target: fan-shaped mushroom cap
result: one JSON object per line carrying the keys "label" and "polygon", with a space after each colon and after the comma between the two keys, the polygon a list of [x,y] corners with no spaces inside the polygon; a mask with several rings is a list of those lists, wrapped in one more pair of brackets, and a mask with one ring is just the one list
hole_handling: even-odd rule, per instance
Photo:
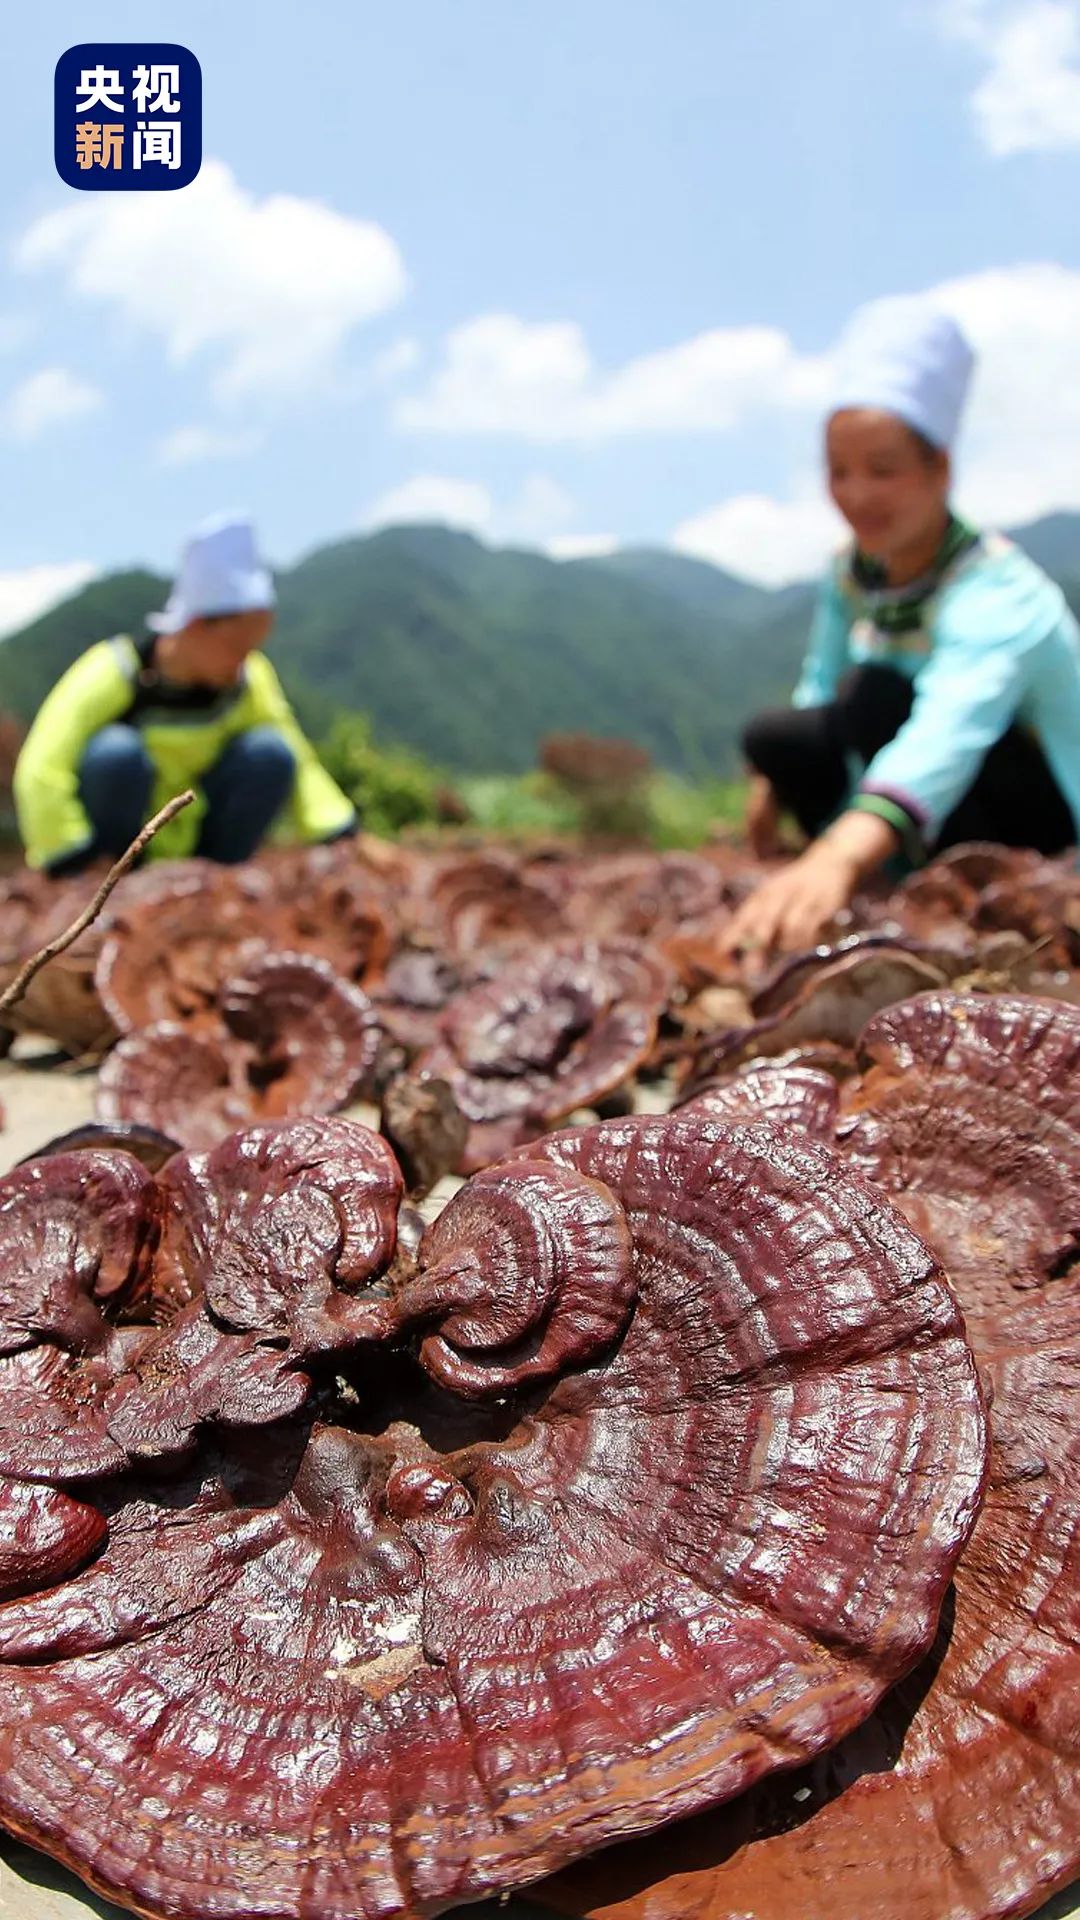
{"label": "fan-shaped mushroom cap", "polygon": [[1073,1880],[1080,1865],[1080,1303],[1076,1279],[1020,1303],[996,1326],[983,1323],[985,1365],[991,1392],[990,1486],[976,1531],[956,1571],[933,1651],[883,1701],[861,1728],[803,1772],[763,1783],[736,1803],[664,1836],[577,1866],[539,1894],[546,1907],[599,1920],[724,1920],[747,1913],[760,1920],[1019,1920]]}
{"label": "fan-shaped mushroom cap", "polygon": [[620,1086],[648,1055],[673,980],[665,965],[630,941],[583,942],[570,937],[532,950],[528,958],[452,1002],[442,1023],[443,1039],[417,1061],[414,1072],[446,1080],[460,1109],[473,1124],[463,1166],[476,1169],[580,1107],[589,1105]]}
{"label": "fan-shaped mushroom cap", "polygon": [[197,1031],[166,1021],[125,1037],[102,1067],[96,1108],[102,1122],[149,1124],[200,1150],[214,1144],[246,1124],[307,1113],[328,1112],[346,1103],[374,1065],[381,1037],[376,1012],[361,990],[340,978],[326,961],[313,955],[269,954],[262,950],[237,952],[237,971],[218,985],[219,1030]]}
{"label": "fan-shaped mushroom cap", "polygon": [[1080,1114],[1076,1092],[1080,1067],[1080,1009],[1030,998],[931,992],[889,1009],[870,1022],[860,1043],[866,1071],[839,1129],[839,1142],[851,1163],[885,1189],[938,1252],[969,1318],[994,1314],[1014,1303],[1016,1290],[1041,1285],[1080,1247]]}
{"label": "fan-shaped mushroom cap", "polygon": [[570,893],[565,910],[568,924],[595,938],[619,937],[659,941],[681,934],[710,921],[733,900],[729,881],[721,866],[705,854],[672,851],[661,853],[629,852],[581,863],[578,886]]}
{"label": "fan-shaped mushroom cap", "polygon": [[95,1104],[99,1122],[105,1126],[144,1125],[181,1139],[185,1148],[205,1150],[244,1125],[251,1116],[251,1096],[242,1081],[242,1069],[225,1040],[193,1032],[174,1022],[162,1022],[124,1036],[104,1062],[100,1071]]}
{"label": "fan-shaped mushroom cap", "polygon": [[831,1142],[839,1108],[839,1093],[835,1077],[819,1067],[799,1063],[754,1063],[676,1109],[682,1115],[698,1113],[725,1124],[751,1124],[765,1120],[782,1129],[790,1128],[826,1142]]}
{"label": "fan-shaped mushroom cap", "polygon": [[242,888],[230,869],[205,870],[199,865],[170,875],[168,884],[160,883],[148,901],[138,899],[118,919],[102,945],[94,977],[102,1002],[120,1033],[131,1033],[161,1022],[179,1023],[196,1031],[214,1030],[218,1022],[217,1005],[219,990],[245,944],[274,938],[271,904]]}
{"label": "fan-shaped mushroom cap", "polygon": [[835,955],[831,950],[802,958],[783,969],[783,985],[791,989],[791,997],[776,1005],[782,995],[775,981],[765,992],[764,1004],[776,1007],[746,1029],[725,1032],[696,1046],[683,1092],[688,1099],[723,1076],[756,1059],[782,1054],[808,1042],[824,1042],[852,1050],[868,1019],[878,1010],[945,982],[946,975],[938,964],[895,943],[857,942]]}
{"label": "fan-shaped mushroom cap", "polygon": [[[91,1568],[0,1610],[0,1818],[147,1914],[237,1920],[255,1913],[351,1920],[425,1914],[529,1879],[586,1849],[737,1793],[766,1772],[810,1758],[857,1723],[931,1641],[943,1593],[981,1499],[985,1435],[980,1391],[954,1303],[927,1250],[899,1217],[824,1149],[781,1141],[771,1127],[733,1131],[697,1118],[613,1123],[554,1136],[463,1190],[383,1300],[383,1336],[340,1358],[359,1424],[378,1407],[392,1363],[405,1383],[397,1416],[367,1432],[317,1424],[307,1441],[287,1426],[254,1460],[244,1440],[161,1486],[129,1476],[102,1505],[110,1535]],[[384,1145],[315,1121],[227,1144],[204,1163],[172,1161],[159,1183],[173,1196],[159,1257],[211,1292],[219,1338],[292,1337],[301,1303],[287,1283],[310,1246],[295,1209],[313,1181],[317,1272],[300,1289],[321,1313],[327,1260],[360,1310],[386,1250]],[[410,1420],[449,1386],[477,1410],[473,1441],[442,1452]],[[415,1339],[434,1388],[401,1350]],[[329,1230],[352,1207],[357,1232]],[[222,1317],[261,1333],[226,1334]],[[266,1228],[255,1208],[266,1177]]]}

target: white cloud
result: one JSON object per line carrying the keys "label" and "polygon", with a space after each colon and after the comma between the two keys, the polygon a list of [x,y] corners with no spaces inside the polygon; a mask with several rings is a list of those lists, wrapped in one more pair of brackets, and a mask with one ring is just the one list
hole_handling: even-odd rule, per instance
{"label": "white cloud", "polygon": [[708,561],[736,575],[771,588],[813,577],[843,540],[843,523],[825,498],[808,495],[790,500],[777,500],[761,494],[745,494],[729,498],[680,523],[672,533],[670,544],[680,551]]}
{"label": "white cloud", "polygon": [[[965,326],[980,361],[957,466],[957,502],[976,519],[1007,526],[1080,504],[1080,271],[1045,263],[987,270],[920,290]],[[772,587],[814,574],[843,533],[816,477],[796,475],[786,494],[738,493],[703,506],[676,526],[672,545]],[[399,518],[449,518],[491,538],[517,538],[539,544],[558,557],[600,549],[612,537],[573,533],[574,502],[545,476],[532,476],[515,503],[502,507],[474,482],[422,476],[391,497]],[[790,345],[772,356],[777,378],[750,383],[751,404],[764,423],[821,412],[833,353],[803,355]],[[615,409],[611,396],[639,390],[638,375],[627,370],[606,381],[582,373],[575,402],[564,398],[560,430],[578,430],[584,406],[597,429],[593,398],[601,391],[611,429],[630,433],[630,418],[638,419],[640,433],[655,430],[657,406]],[[517,414],[510,408],[504,379],[502,427],[533,435],[537,386],[529,386],[527,352],[519,364]],[[695,355],[676,350],[629,363],[631,368],[700,365]],[[488,419],[492,398],[465,414],[463,390],[457,390],[455,419]],[[588,369],[588,354],[578,328],[554,328],[557,336],[574,336],[578,369]],[[547,338],[551,395],[560,348]],[[529,330],[519,322],[519,347]]]}
{"label": "white cloud", "polygon": [[356,327],[393,307],[405,293],[405,271],[396,243],[379,225],[348,217],[317,201],[290,195],[254,196],[243,189],[223,162],[207,159],[193,185],[171,194],[87,194],[32,223],[15,246],[15,265],[25,271],[54,270],[74,299],[112,308],[133,329],[160,339],[172,364],[181,366],[204,354],[214,366],[214,392],[224,402],[298,394],[333,379],[344,347]]}
{"label": "white cloud", "polygon": [[[1051,511],[1080,506],[1080,272],[1045,262],[977,273],[919,291],[953,313],[968,333],[980,357],[970,414],[958,458],[958,504],[984,523],[1019,524]],[[804,355],[769,329],[748,329],[733,357],[747,372],[741,396],[725,391],[716,371],[722,356],[698,342],[633,361],[613,377],[595,374],[579,328],[543,328],[538,359],[531,356],[532,329],[518,321],[490,332],[486,322],[476,324],[489,346],[500,339],[518,354],[512,380],[504,357],[451,352],[426,401],[447,425],[499,421],[499,430],[539,439],[540,391],[546,381],[548,436],[600,432],[655,432],[662,416],[672,432],[695,391],[699,409],[694,425],[719,424],[725,404],[751,406],[760,419],[808,420],[825,407],[832,353]],[[708,503],[674,529],[673,544],[746,576],[774,585],[812,574],[836,542],[840,524],[813,477],[795,473],[786,494],[739,494]],[[456,519],[491,537],[525,539],[559,555],[584,550],[580,543],[602,538],[573,532],[574,504],[545,476],[533,476],[517,501],[500,507],[474,482],[438,480],[451,490]],[[430,517],[443,517],[442,498],[421,494]],[[494,372],[495,389],[483,393],[481,367]],[[415,496],[406,491],[405,505],[419,518]],[[457,378],[468,363],[472,385]],[[773,348],[762,350],[761,337],[772,337]],[[433,485],[427,475],[409,487]]]}
{"label": "white cloud", "polygon": [[1060,150],[1080,146],[1080,12],[1076,0],[1006,0],[950,0],[939,16],[946,33],[967,43],[976,51],[986,70],[971,97],[971,107],[983,143],[994,157],[1006,157],[1023,152]]}
{"label": "white cloud", "polygon": [[583,534],[554,535],[546,544],[547,552],[551,558],[564,561],[578,559],[604,557],[618,550],[620,542],[616,536],[608,534]]}
{"label": "white cloud", "polygon": [[[925,290],[927,297],[954,315],[970,337],[979,361],[967,422],[957,457],[956,495],[959,506],[983,524],[1020,525],[1051,511],[1080,507],[1080,273],[1058,265],[1036,263],[963,277]],[[771,586],[813,573],[834,544],[840,525],[820,490],[800,478],[786,498],[742,494],[707,507],[678,525],[672,544]]]}
{"label": "white cloud", "polygon": [[595,367],[582,328],[571,322],[531,323],[511,314],[488,314],[463,324],[448,336],[443,361],[426,389],[403,398],[397,408],[397,424],[412,431],[466,434],[510,434],[538,441],[591,440],[643,433],[690,434],[728,430],[752,408],[779,400],[811,406],[822,394],[826,372],[825,361],[798,355],[786,333],[769,326],[717,329],[635,359],[609,372]]}
{"label": "white cloud", "polygon": [[958,493],[961,504],[979,518],[1008,524],[1022,522],[1061,508],[1080,507],[1080,273],[1051,263],[998,269],[941,284],[930,292],[963,326],[980,356],[969,415],[958,458]]}
{"label": "white cloud", "polygon": [[560,533],[575,514],[576,502],[558,483],[543,473],[530,474],[510,500],[500,503],[484,484],[457,476],[427,473],[417,475],[379,496],[361,516],[360,525],[369,528],[389,525],[433,522],[468,530],[486,539],[546,548],[551,553],[559,542],[591,538]]}
{"label": "white cloud", "polygon": [[156,455],[159,464],[168,467],[182,466],[209,461],[244,457],[256,451],[261,443],[260,437],[254,433],[228,431],[200,425],[188,425],[174,430],[157,442]]}
{"label": "white cloud", "polygon": [[0,571],[0,637],[16,631],[85,585],[99,570],[84,561],[55,564],[44,564],[19,570]]}
{"label": "white cloud", "polygon": [[44,432],[98,411],[104,403],[104,396],[98,388],[81,380],[64,367],[47,367],[29,376],[16,386],[7,398],[3,413],[4,429],[13,438],[25,441],[36,439]]}
{"label": "white cloud", "polygon": [[503,537],[541,544],[565,528],[575,515],[576,503],[563,487],[546,475],[536,472],[526,478],[517,495],[501,518],[500,531]]}
{"label": "white cloud", "polygon": [[480,534],[490,533],[495,511],[492,495],[483,485],[463,479],[422,473],[379,496],[362,516],[361,525],[373,529],[385,526],[434,522]]}

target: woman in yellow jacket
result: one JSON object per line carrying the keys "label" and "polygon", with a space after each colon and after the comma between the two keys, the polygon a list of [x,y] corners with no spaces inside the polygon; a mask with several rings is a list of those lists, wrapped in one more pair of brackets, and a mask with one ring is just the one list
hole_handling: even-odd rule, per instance
{"label": "woman in yellow jacket", "polygon": [[197,801],[157,835],[148,852],[151,859],[197,854],[227,864],[247,859],[271,830],[275,839],[309,842],[333,840],[355,829],[355,809],[322,766],[291,711],[272,665],[260,651],[273,625],[274,591],[271,576],[258,557],[252,525],[243,518],[225,517],[206,522],[188,542],[168,605],[139,640],[119,636],[93,646],[63,675],[40,707],[17,762],[13,792],[28,865],[56,874],[74,872],[98,856],[121,853],[148,817],[177,791],[193,786]]}

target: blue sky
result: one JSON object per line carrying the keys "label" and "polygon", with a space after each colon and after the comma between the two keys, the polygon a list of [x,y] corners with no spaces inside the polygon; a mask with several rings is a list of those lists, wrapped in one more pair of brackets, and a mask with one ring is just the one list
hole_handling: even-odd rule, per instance
{"label": "blue sky", "polygon": [[[983,357],[961,468],[961,500],[980,515],[1013,522],[1080,500],[1080,0],[757,0],[757,5],[549,0],[544,9],[476,1],[370,4],[153,5],[58,6],[23,12],[11,43],[1,142],[6,190],[0,256],[0,629],[48,600],[85,570],[143,560],[167,568],[188,526],[219,507],[250,506],[272,559],[286,563],[316,543],[385,519],[441,517],[564,556],[610,541],[667,541],[767,582],[810,573],[836,535],[817,482],[817,427],[832,345],[853,306],[882,292],[932,290],[967,325]],[[63,186],[52,168],[52,69],[59,54],[92,32],[99,40],[179,40],[197,54],[204,73],[204,170],[190,190],[163,195],[79,193]]]}

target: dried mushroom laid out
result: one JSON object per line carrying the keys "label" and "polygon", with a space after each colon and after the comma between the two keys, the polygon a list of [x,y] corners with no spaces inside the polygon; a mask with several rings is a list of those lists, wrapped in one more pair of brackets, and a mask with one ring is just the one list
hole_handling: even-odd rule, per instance
{"label": "dried mushroom laid out", "polygon": [[334,1110],[345,1105],[373,1070],[381,1042],[377,1013],[362,990],[337,975],[327,961],[311,954],[268,953],[261,948],[236,955],[236,970],[217,984],[215,1025],[211,1025],[209,1005],[201,1031],[167,1020],[126,1035],[102,1066],[96,1109],[102,1122],[149,1125],[196,1149],[210,1148],[236,1129],[262,1121]]}
{"label": "dried mushroom laid out", "polygon": [[655,1040],[658,1022],[673,982],[667,965],[629,940],[586,941],[571,937],[533,948],[527,957],[491,981],[456,997],[442,1018],[440,1039],[414,1063],[417,1077],[444,1079],[471,1127],[461,1170],[476,1171],[572,1113],[617,1090],[645,1060]]}
{"label": "dried mushroom laid out", "polygon": [[796,1775],[776,1776],[713,1815],[703,1815],[664,1836],[584,1861],[541,1890],[545,1906],[593,1920],[725,1920],[748,1913],[760,1920],[1020,1920],[1073,1880],[1080,1868],[1080,1325],[1080,1282],[1071,1278],[1017,1304],[994,1325],[984,1322],[981,1355],[992,1404],[989,1492],[973,1537],[960,1562],[932,1650],[848,1739]]}
{"label": "dried mushroom laid out", "polygon": [[932,957],[905,949],[898,941],[869,939],[805,955],[787,964],[753,1001],[754,1024],[704,1039],[694,1050],[684,1088],[687,1097],[712,1085],[740,1067],[762,1058],[781,1056],[796,1047],[823,1042],[851,1050],[870,1017],[879,1010],[946,981],[946,974]]}
{"label": "dried mushroom laid out", "polygon": [[745,1068],[686,1102],[677,1110],[684,1115],[701,1114],[728,1124],[751,1124],[759,1120],[828,1141],[836,1125],[840,1096],[835,1077],[819,1066],[794,1062],[790,1064],[768,1061]]}
{"label": "dried mushroom laid out", "polygon": [[[397,1224],[402,1181],[386,1143],[350,1122],[313,1120],[241,1134],[210,1153],[178,1155],[157,1177],[118,1151],[58,1154],[0,1181],[0,1399],[5,1407],[0,1519],[0,1820],[74,1866],[94,1887],[151,1915],[360,1920],[427,1914],[527,1881],[611,1840],[727,1799],[772,1772],[810,1761],[857,1726],[932,1643],[944,1594],[977,1515],[986,1467],[983,1398],[953,1299],[927,1249],[893,1209],[825,1148],[693,1115],[583,1127],[533,1144],[467,1183],[414,1249]],[[83,1414],[85,1455],[49,1448],[74,1392]]]}
{"label": "dried mushroom laid out", "polygon": [[1034,998],[930,993],[890,1008],[870,1022],[859,1045],[865,1071],[838,1132],[838,1143],[851,1163],[885,1189],[940,1255],[970,1323],[1012,1306],[1019,1290],[1041,1286],[1080,1255],[1080,1009]]}
{"label": "dried mushroom laid out", "polygon": [[1080,1161],[1076,1101],[1080,1014],[1069,1007],[1032,999],[930,993],[877,1014],[858,1045],[863,1077],[843,1091],[840,1119],[829,1080],[802,1067],[767,1064],[726,1081],[681,1111],[722,1113],[734,1123],[768,1110],[783,1125],[830,1139],[892,1196],[942,1260],[962,1303],[990,1397],[990,1488],[974,1534],[957,1568],[933,1649],[854,1734],[802,1773],[763,1784],[718,1814],[699,1817],[657,1843],[643,1842],[573,1868],[544,1890],[545,1904],[596,1920],[791,1920],[1015,1920],[1032,1913],[1080,1872],[1080,1270]]}

